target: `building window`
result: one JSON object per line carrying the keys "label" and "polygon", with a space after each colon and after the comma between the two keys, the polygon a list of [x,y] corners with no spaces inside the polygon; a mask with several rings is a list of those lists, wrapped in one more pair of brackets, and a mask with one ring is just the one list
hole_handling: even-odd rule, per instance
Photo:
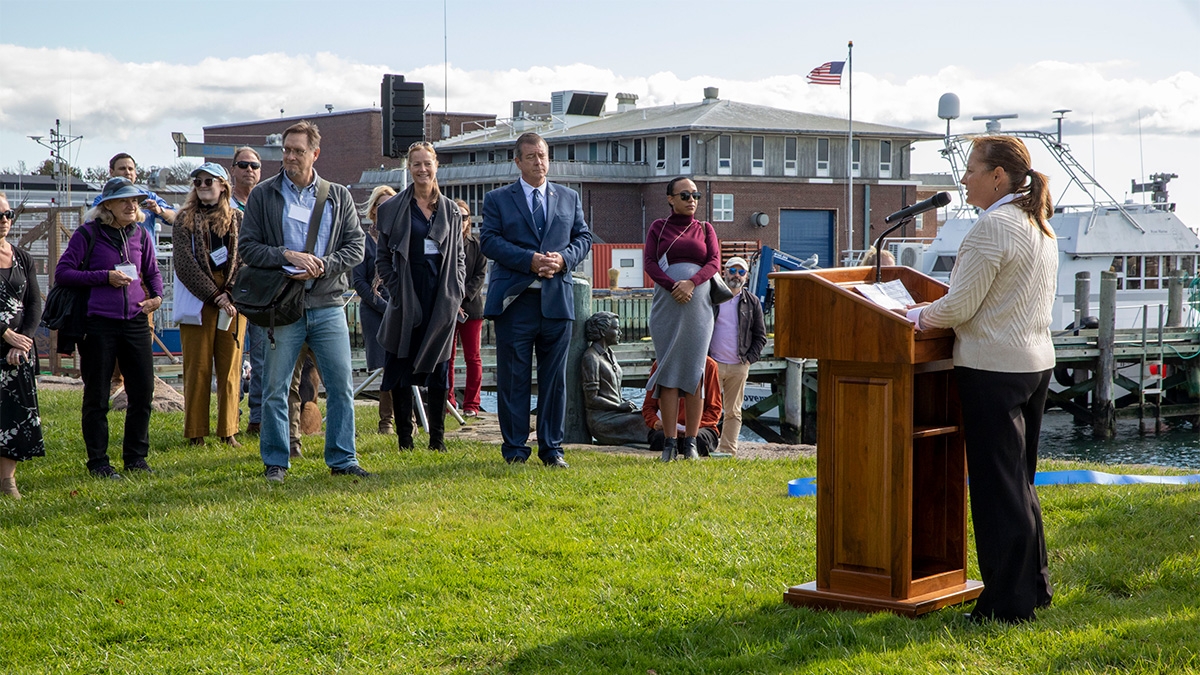
{"label": "building window", "polygon": [[595,141],[588,144],[588,162],[598,162],[598,145]]}
{"label": "building window", "polygon": [[816,175],[819,177],[826,177],[830,176],[830,138],[817,138],[817,144],[816,167]]}
{"label": "building window", "polygon": [[1171,274],[1176,269],[1184,270],[1190,277],[1195,273],[1197,260],[1195,256],[1186,255],[1180,256],[1115,256],[1110,270],[1117,274],[1117,288],[1121,289],[1142,290],[1140,289],[1154,290],[1168,287]]}
{"label": "building window", "polygon": [[797,159],[798,151],[798,140],[794,136],[785,138],[784,174],[787,176],[798,176],[798,163]]}
{"label": "building window", "polygon": [[879,178],[890,178],[892,167],[892,141],[884,140],[879,141],[880,153]]}
{"label": "building window", "polygon": [[714,194],[712,199],[713,219],[714,222],[733,222],[734,198],[732,194]]}
{"label": "building window", "polygon": [[657,137],[656,146],[656,162],[655,166],[656,170],[656,175],[666,175],[666,138],[661,136]]}
{"label": "building window", "polygon": [[765,138],[762,136],[752,136],[752,151],[751,174],[759,176],[765,175]]}
{"label": "building window", "polygon": [[620,149],[621,147],[618,141],[612,141],[610,144],[610,157],[609,161],[615,163],[620,162]]}
{"label": "building window", "polygon": [[496,160],[496,154],[494,150],[489,150],[488,153],[488,162],[493,164]]}
{"label": "building window", "polygon": [[861,143],[860,139],[854,139],[852,143],[851,174],[854,177],[861,177]]}
{"label": "building window", "polygon": [[512,161],[514,160],[514,152],[511,148],[507,150],[507,160],[511,162]]}
{"label": "building window", "polygon": [[633,140],[633,163],[642,163],[644,160],[644,156],[643,143],[642,139],[638,138]]}
{"label": "building window", "polygon": [[691,174],[690,151],[690,135],[685,134],[681,136],[680,141],[681,173],[686,174]]}
{"label": "building window", "polygon": [[721,135],[718,139],[718,158],[717,173],[720,175],[730,175],[732,172],[732,137],[728,135]]}
{"label": "building window", "polygon": [[474,165],[477,161],[477,153],[475,152],[470,152],[469,155],[469,163]]}
{"label": "building window", "polygon": [[576,157],[576,148],[575,144],[569,144],[567,147],[567,161],[575,161]]}

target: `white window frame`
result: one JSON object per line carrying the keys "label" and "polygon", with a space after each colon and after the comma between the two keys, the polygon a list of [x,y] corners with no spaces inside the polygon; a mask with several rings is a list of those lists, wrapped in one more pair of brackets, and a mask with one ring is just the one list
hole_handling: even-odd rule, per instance
{"label": "white window frame", "polygon": [[786,137],[784,140],[784,176],[798,176],[798,138],[794,137]]}
{"label": "white window frame", "polygon": [[732,222],[734,219],[734,196],[731,194],[714,194],[712,200],[713,217],[712,218],[713,222]]}
{"label": "white window frame", "polygon": [[717,175],[732,175],[732,135],[720,135],[717,140]]}
{"label": "white window frame", "polygon": [[751,175],[761,176],[765,174],[765,136],[751,136]]}
{"label": "white window frame", "polygon": [[830,150],[831,144],[829,138],[817,138],[816,163],[816,176],[821,177],[826,177],[830,176]]}
{"label": "white window frame", "polygon": [[657,176],[666,175],[666,136],[660,136],[656,138],[656,155],[655,170]]}
{"label": "white window frame", "polygon": [[681,174],[690,174],[692,171],[690,154],[691,146],[689,134],[683,134],[680,138],[680,162]]}
{"label": "white window frame", "polygon": [[[888,140],[879,140],[879,147],[880,152],[879,175],[880,178],[891,178],[892,172],[894,147],[892,141]],[[886,158],[884,152],[885,147],[887,150]]]}
{"label": "white window frame", "polygon": [[852,142],[851,157],[851,175],[854,177],[861,177],[861,139],[854,138]]}
{"label": "white window frame", "polygon": [[644,142],[642,138],[635,138],[633,141],[633,163],[641,163],[645,161]]}

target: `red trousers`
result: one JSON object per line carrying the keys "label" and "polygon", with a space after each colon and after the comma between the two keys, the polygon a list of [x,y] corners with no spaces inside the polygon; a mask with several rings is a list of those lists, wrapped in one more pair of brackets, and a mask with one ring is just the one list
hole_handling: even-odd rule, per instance
{"label": "red trousers", "polygon": [[[479,412],[482,375],[481,338],[483,319],[470,319],[457,325],[455,340],[455,353],[461,342],[466,369],[466,379],[463,404],[461,408],[464,412]],[[451,404],[457,406],[455,395],[454,368],[450,367],[448,399]]]}

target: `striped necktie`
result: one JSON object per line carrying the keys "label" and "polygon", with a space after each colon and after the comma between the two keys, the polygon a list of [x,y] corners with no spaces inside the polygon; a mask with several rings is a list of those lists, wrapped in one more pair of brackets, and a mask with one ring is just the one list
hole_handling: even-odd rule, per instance
{"label": "striped necktie", "polygon": [[546,224],[546,220],[545,213],[542,202],[542,198],[540,189],[535,189],[532,196],[532,201],[533,205],[532,210],[533,221],[540,237],[544,235],[544,231]]}

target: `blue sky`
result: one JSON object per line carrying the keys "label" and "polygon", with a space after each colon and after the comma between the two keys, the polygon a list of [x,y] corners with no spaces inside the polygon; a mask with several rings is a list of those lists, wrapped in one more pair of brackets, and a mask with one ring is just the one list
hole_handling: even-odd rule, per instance
{"label": "blue sky", "polygon": [[[425,82],[431,108],[507,114],[511,99],[548,99],[550,91],[570,88],[639,94],[641,106],[699,100],[703,86],[718,85],[724,98],[836,116],[846,115],[846,89],[805,85],[803,75],[824,61],[844,59],[848,39],[855,42],[855,119],[940,131],[936,99],[947,90],[959,94],[964,109],[955,131],[980,130],[970,115],[1016,111],[1022,118],[1014,127],[1050,129],[1050,110],[1069,107],[1067,135],[1077,155],[1120,198],[1140,172],[1174,171],[1181,176],[1171,187],[1186,222],[1200,227],[1200,120],[1200,0],[1177,0],[1137,6],[1111,0],[989,3],[932,1],[819,3],[754,0],[674,2],[611,0],[600,2],[425,2],[226,0],[101,3],[60,0],[0,0],[0,167],[38,163],[48,154],[26,136],[45,133],[57,117],[83,138],[71,154],[77,166],[103,164],[115,151],[130,150],[144,166],[175,161],[171,130],[198,136],[203,125],[278,116],[323,113],[325,103],[341,110],[376,105],[380,75],[394,71]],[[927,144],[916,153],[919,170],[945,170],[934,144]]]}

